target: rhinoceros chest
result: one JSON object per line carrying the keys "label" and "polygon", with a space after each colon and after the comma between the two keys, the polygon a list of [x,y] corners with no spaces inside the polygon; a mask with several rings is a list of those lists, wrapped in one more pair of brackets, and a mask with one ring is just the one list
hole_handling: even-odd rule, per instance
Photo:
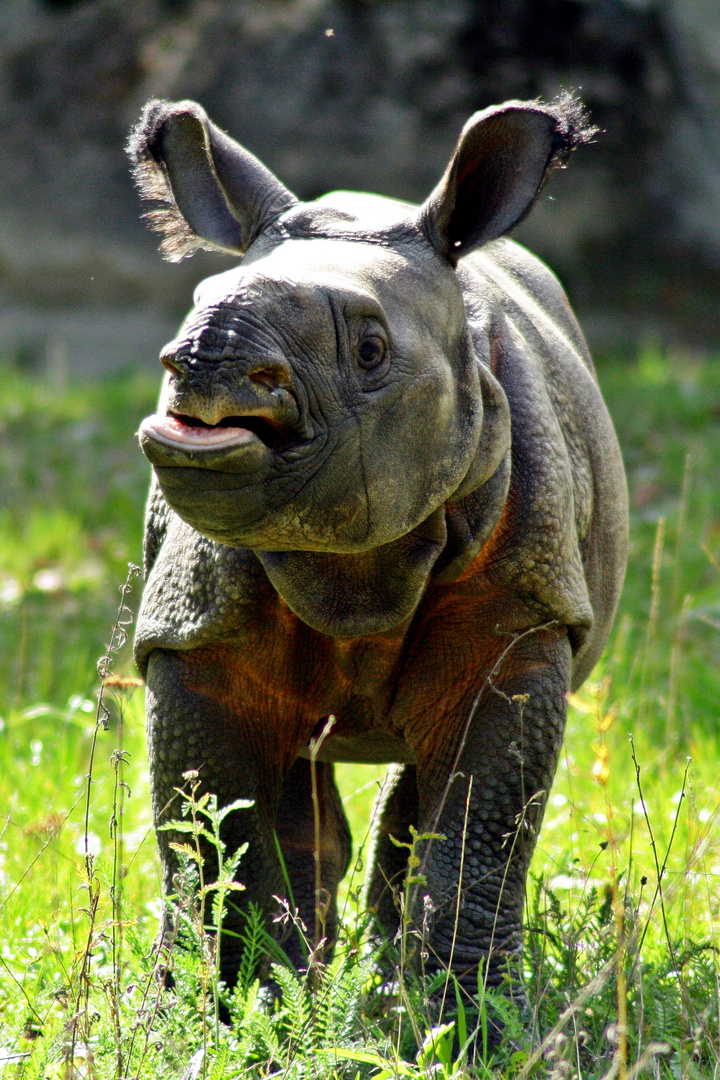
{"label": "rhinoceros chest", "polygon": [[[342,760],[405,760],[409,752],[402,744],[403,717],[392,714],[398,681],[408,666],[408,648],[414,634],[417,611],[400,620],[390,629],[352,636],[321,632],[298,615],[275,587],[259,558],[252,552],[221,545],[207,539],[172,514],[166,538],[159,551],[146,586],[136,634],[136,655],[142,671],[153,648],[176,650],[191,656],[198,669],[218,672],[216,691],[237,721],[240,736],[251,727],[259,732],[275,729],[283,743],[295,739],[298,751],[305,753],[311,739],[318,736],[331,714],[336,724],[325,751]],[[314,597],[325,595],[317,587],[317,567],[300,567],[316,578],[304,584]],[[384,564],[375,567],[376,591],[380,592],[389,575]],[[427,527],[416,543],[440,546]],[[347,611],[353,610],[352,590],[345,589]],[[421,565],[418,572],[424,579],[428,569]]]}
{"label": "rhinoceros chest", "polygon": [[[378,743],[382,730],[390,737],[387,721],[402,660],[405,636],[403,632],[340,640],[317,632],[296,616],[278,595],[257,610],[255,618],[246,622],[241,633],[224,646],[227,666],[232,672],[236,714],[241,721],[288,724],[297,734],[301,751],[308,751],[310,740],[320,736],[330,716],[334,717],[331,740],[322,757],[327,758],[328,747],[342,744],[350,755],[349,740],[353,743],[355,756],[348,756],[347,760],[376,760],[377,750],[364,753],[355,746],[358,739]],[[377,760],[397,760],[392,755]]]}
{"label": "rhinoceros chest", "polygon": [[302,622],[277,594],[267,596],[230,642],[210,647],[229,677],[228,684],[240,739],[250,729],[274,731],[290,753],[309,757],[312,740],[321,740],[317,758],[326,761],[379,762],[414,762],[414,747],[440,727],[461,722],[483,678],[488,673],[507,638],[497,633],[503,599],[478,587],[477,576],[453,586],[431,589],[412,620],[393,632],[339,640],[319,633]]}

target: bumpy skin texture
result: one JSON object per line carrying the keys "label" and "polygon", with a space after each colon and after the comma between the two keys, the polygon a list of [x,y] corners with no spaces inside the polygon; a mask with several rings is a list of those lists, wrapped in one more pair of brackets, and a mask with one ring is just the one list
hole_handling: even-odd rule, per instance
{"label": "bumpy skin texture", "polygon": [[[315,822],[309,748],[332,713],[336,724],[319,749],[316,779],[320,845],[321,931],[330,948],[336,927],[335,893],[349,861],[350,838],[332,773],[334,761],[395,761],[378,809],[368,896],[382,925],[393,934],[405,858],[388,837],[407,840],[410,827],[445,834],[422,851],[426,886],[414,896],[417,919],[424,921],[429,968],[449,964],[471,994],[483,959],[493,982],[520,947],[525,879],[563,737],[567,693],[587,676],[607,639],[626,564],[627,505],[621,458],[580,330],[556,279],[534,256],[500,236],[526,212],[551,168],[586,134],[573,104],[510,103],[471,118],[442,181],[421,209],[372,196],[339,193],[304,206],[191,103],[151,104],[134,137],[133,152],[146,194],[166,203],[155,223],[166,232],[165,250],[178,257],[198,246],[220,246],[245,256],[238,267],[203,284],[179,337],[162,352],[167,374],[157,415],[141,428],[141,445],[155,467],[145,529],[147,582],[138,623],[135,655],[147,681],[148,734],[155,820],[165,822],[184,771],[194,768],[222,805],[242,796],[255,802],[224,822],[229,848],[249,842],[238,874],[248,890],[239,897],[272,913],[273,897],[287,894],[277,839],[301,916],[312,934],[316,928]],[[177,868],[169,833],[158,837],[168,892]],[[239,961],[234,937],[223,941],[222,972],[232,982]],[[298,967],[307,962],[299,939],[287,931],[284,946]],[[241,908],[229,911],[227,927],[242,929]]]}

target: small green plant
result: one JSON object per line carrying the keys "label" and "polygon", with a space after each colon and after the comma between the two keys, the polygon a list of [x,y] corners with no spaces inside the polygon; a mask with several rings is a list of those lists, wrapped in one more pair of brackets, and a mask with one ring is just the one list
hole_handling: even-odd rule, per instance
{"label": "small green plant", "polygon": [[[207,1053],[207,1021],[205,1006],[209,993],[213,1004],[215,1044],[220,1047],[220,958],[226,897],[233,892],[244,890],[244,886],[234,878],[241,859],[247,849],[246,843],[228,855],[220,833],[222,823],[230,813],[253,806],[252,800],[239,799],[219,809],[216,797],[210,793],[200,793],[199,773],[193,770],[182,774],[190,789],[176,789],[182,800],[182,819],[176,819],[160,826],[160,830],[189,835],[190,842],[171,841],[171,847],[177,852],[186,877],[188,866],[192,864],[196,868],[198,882],[193,894],[194,926],[196,940],[200,942],[202,960],[200,969],[202,982],[201,1005],[203,1040],[203,1052]],[[217,869],[213,880],[207,881],[206,858],[201,847],[203,839],[214,850],[217,860]],[[208,898],[210,901],[210,923],[206,923]],[[168,897],[169,902],[179,897]]]}

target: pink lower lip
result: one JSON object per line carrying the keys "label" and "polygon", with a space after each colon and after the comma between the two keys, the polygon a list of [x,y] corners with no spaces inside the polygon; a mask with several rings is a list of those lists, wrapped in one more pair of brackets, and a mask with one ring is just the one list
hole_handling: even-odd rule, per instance
{"label": "pink lower lip", "polygon": [[254,432],[242,427],[197,427],[185,424],[175,417],[154,414],[144,419],[140,426],[140,433],[172,446],[181,446],[195,450],[202,449],[215,449],[229,446],[246,444],[258,439]]}

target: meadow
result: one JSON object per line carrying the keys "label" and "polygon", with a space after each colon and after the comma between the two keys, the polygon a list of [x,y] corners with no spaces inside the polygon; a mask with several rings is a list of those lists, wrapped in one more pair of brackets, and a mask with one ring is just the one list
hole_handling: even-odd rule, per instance
{"label": "meadow", "polygon": [[[133,436],[141,417],[153,410],[158,379],[130,372],[100,381],[67,384],[7,364],[0,368],[0,1077],[73,1078],[397,1077],[544,1077],[593,1080],[642,1076],[697,1080],[720,1077],[720,484],[720,360],[648,348],[635,357],[604,358],[597,371],[623,446],[631,495],[630,566],[614,633],[600,666],[571,703],[564,750],[536,851],[528,890],[523,981],[530,1006],[523,1011],[479,985],[475,1008],[466,1008],[449,979],[443,1016],[427,1012],[427,987],[399,962],[392,979],[382,974],[360,897],[370,808],[383,770],[370,766],[342,766],[338,777],[357,847],[353,869],[344,887],[341,937],[333,964],[302,979],[284,968],[259,922],[249,925],[241,981],[231,994],[217,983],[213,936],[204,929],[220,917],[209,892],[204,907],[180,895],[172,991],[157,988],[160,957],[153,946],[163,901],[151,825],[142,704],[127,639],[141,584],[127,569],[141,561],[142,518],[148,471]],[[255,980],[258,956],[269,951],[283,999],[271,1002]],[[212,804],[194,805],[189,783],[186,824],[201,819],[212,829]],[[502,1042],[493,1046],[488,1027],[499,1014],[506,1023]]]}

